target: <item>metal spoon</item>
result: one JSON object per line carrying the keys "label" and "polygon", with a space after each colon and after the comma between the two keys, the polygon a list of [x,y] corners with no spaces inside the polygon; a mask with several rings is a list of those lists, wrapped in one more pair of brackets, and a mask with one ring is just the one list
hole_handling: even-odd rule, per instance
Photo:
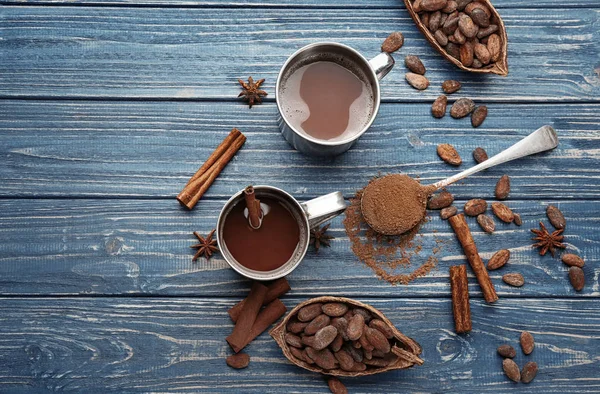
{"label": "metal spoon", "polygon": [[[485,161],[473,167],[445,179],[429,185],[420,185],[421,191],[428,196],[439,189],[452,184],[473,174],[500,164],[534,154],[553,149],[558,145],[558,138],[554,129],[550,125],[545,125],[510,147]],[[408,231],[421,221],[425,217],[426,199],[420,208],[420,212],[403,212],[402,207],[392,200],[386,201],[371,201],[377,209],[365,215],[365,198],[377,198],[378,193],[369,193],[369,188],[377,188],[377,180],[372,182],[365,188],[361,202],[361,208],[365,221],[376,231],[388,235],[398,235]],[[407,224],[403,225],[396,225],[394,231],[379,231],[383,229],[377,223],[387,219],[391,210],[394,210],[395,222]],[[420,220],[412,220],[416,217],[418,219],[420,214]],[[395,193],[402,194],[402,190]]]}

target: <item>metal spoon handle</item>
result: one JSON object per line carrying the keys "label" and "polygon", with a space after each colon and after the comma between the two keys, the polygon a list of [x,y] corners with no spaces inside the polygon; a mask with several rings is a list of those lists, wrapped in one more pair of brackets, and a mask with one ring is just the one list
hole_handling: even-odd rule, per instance
{"label": "metal spoon handle", "polygon": [[468,176],[497,165],[520,158],[545,151],[553,149],[558,146],[558,138],[554,129],[550,125],[545,125],[510,147],[485,161],[471,168],[443,180],[434,183],[431,187],[437,189],[447,186]]}

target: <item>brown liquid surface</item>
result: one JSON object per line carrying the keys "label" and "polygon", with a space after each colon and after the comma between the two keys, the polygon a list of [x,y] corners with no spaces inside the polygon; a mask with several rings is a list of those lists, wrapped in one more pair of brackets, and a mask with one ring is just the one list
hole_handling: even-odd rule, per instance
{"label": "brown liquid surface", "polygon": [[260,198],[262,206],[266,205],[270,208],[263,218],[262,224],[259,229],[253,229],[249,226],[248,219],[244,214],[245,202],[241,201],[230,211],[226,218],[223,230],[223,237],[228,250],[239,263],[250,269],[260,271],[270,271],[278,268],[287,262],[293,254],[299,242],[300,236],[300,230],[295,218],[281,203],[274,199],[268,198]]}
{"label": "brown liquid surface", "polygon": [[372,107],[372,99],[368,88],[357,76],[344,67],[336,63],[328,61],[318,61],[298,69],[289,79],[286,85],[283,101],[290,101],[287,105],[288,118],[296,129],[300,129],[312,137],[323,140],[329,140],[348,137],[362,130],[369,119]]}

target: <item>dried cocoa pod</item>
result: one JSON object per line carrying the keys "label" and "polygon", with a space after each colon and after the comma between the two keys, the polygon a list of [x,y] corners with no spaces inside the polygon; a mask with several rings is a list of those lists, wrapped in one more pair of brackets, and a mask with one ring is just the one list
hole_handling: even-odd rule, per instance
{"label": "dried cocoa pod", "polygon": [[492,256],[488,262],[487,267],[488,270],[494,270],[498,269],[502,267],[507,263],[510,258],[510,251],[506,249],[502,249],[497,252]]}
{"label": "dried cocoa pod", "polygon": [[376,329],[370,327],[366,327],[365,330],[364,335],[369,343],[376,349],[381,351],[385,353],[389,353],[391,349],[390,343],[384,334],[380,331]]}
{"label": "dried cocoa pod", "polygon": [[492,62],[496,62],[500,59],[502,46],[501,47],[501,42],[500,37],[496,34],[492,34],[487,37],[487,43],[486,41],[487,48],[490,54]]}
{"label": "dried cocoa pod", "polygon": [[414,73],[406,73],[405,77],[408,83],[414,88],[418,90],[426,90],[429,85],[429,80],[425,77],[422,75]]}
{"label": "dried cocoa pod", "polygon": [[434,32],[438,30],[441,26],[441,11],[437,11],[433,12],[430,16],[429,20],[428,27],[431,32]]}
{"label": "dried cocoa pod", "polygon": [[428,200],[427,204],[427,208],[433,210],[441,209],[447,207],[452,204],[454,200],[454,196],[450,193],[446,191],[443,191],[434,195]]}
{"label": "dried cocoa pod", "polygon": [[387,339],[390,339],[394,337],[393,329],[380,319],[372,319],[368,324],[370,328],[376,329],[380,331]]}
{"label": "dried cocoa pod", "polygon": [[250,360],[250,356],[248,354],[244,353],[239,353],[228,356],[226,359],[226,364],[231,367],[235,369],[241,369],[246,368],[249,364]]}
{"label": "dried cocoa pod", "polygon": [[525,364],[521,372],[521,382],[526,384],[531,382],[535,377],[537,374],[538,368],[537,363],[530,361]]}
{"label": "dried cocoa pod", "polygon": [[498,354],[505,358],[514,358],[516,355],[516,350],[511,346],[507,344],[506,344],[499,346],[497,349]]}
{"label": "dried cocoa pod", "polygon": [[343,384],[343,383],[336,378],[332,377],[328,379],[328,386],[332,394],[348,394],[347,388]]}
{"label": "dried cocoa pod", "polygon": [[423,75],[426,73],[426,69],[419,57],[414,55],[407,55],[405,58],[405,66],[412,72],[418,74]]}
{"label": "dried cocoa pod", "polygon": [[569,268],[569,279],[572,286],[576,291],[581,291],[583,288],[585,284],[585,277],[584,272],[581,267],[573,266]]}
{"label": "dried cocoa pod", "polygon": [[477,221],[483,231],[490,234],[494,232],[495,228],[495,224],[492,218],[487,215],[483,214],[477,216]]}
{"label": "dried cocoa pod", "polygon": [[344,315],[348,310],[349,309],[347,305],[342,303],[327,303],[322,306],[322,312],[331,317],[340,317]]}
{"label": "dried cocoa pod", "polygon": [[463,211],[466,215],[475,217],[479,215],[484,213],[487,209],[487,202],[482,199],[471,199],[465,203]]}
{"label": "dried cocoa pod", "polygon": [[532,353],[534,349],[535,345],[535,341],[533,335],[527,331],[523,331],[520,336],[520,344],[524,354],[528,355]]}
{"label": "dried cocoa pod", "polygon": [[550,222],[557,230],[560,229],[564,229],[566,226],[566,220],[564,216],[560,210],[555,206],[551,205],[548,205],[546,212],[548,218]]}
{"label": "dried cocoa pod", "polygon": [[321,314],[313,319],[306,327],[303,332],[307,335],[313,335],[322,328],[330,324],[330,317],[325,314]]}
{"label": "dried cocoa pod", "polygon": [[488,157],[487,153],[483,148],[479,147],[477,147],[473,152],[473,157],[475,161],[479,164],[488,159]]}
{"label": "dried cocoa pod", "polygon": [[448,0],[421,0],[421,9],[425,11],[429,11],[430,12],[440,10],[446,7]]}
{"label": "dried cocoa pod", "polygon": [[298,336],[291,333],[286,333],[285,338],[286,343],[291,346],[298,348],[302,348],[304,347],[302,341],[302,339]]}
{"label": "dried cocoa pod", "polygon": [[495,216],[499,218],[501,220],[506,223],[511,223],[514,219],[514,215],[512,211],[509,207],[504,204],[498,202],[494,202],[493,204],[492,202],[492,211],[494,212]]}
{"label": "dried cocoa pod", "polygon": [[450,115],[454,118],[462,118],[470,114],[475,108],[475,104],[472,99],[464,98],[460,98],[453,104],[450,110]]}
{"label": "dried cocoa pod", "polygon": [[316,350],[310,347],[306,348],[307,355],[315,362],[315,364],[322,368],[328,370],[336,368],[336,360],[333,354],[330,350],[325,348],[320,350]]}
{"label": "dried cocoa pod", "polygon": [[505,173],[499,180],[496,185],[495,190],[495,195],[497,199],[501,200],[505,200],[508,196],[510,192],[510,178]]}
{"label": "dried cocoa pod", "polygon": [[517,226],[521,226],[522,224],[522,220],[520,215],[516,213],[514,213],[514,222]]}
{"label": "dried cocoa pod", "polygon": [[465,42],[464,44],[460,46],[460,60],[462,64],[468,67],[472,65],[473,64],[474,56],[473,44],[470,42]]}
{"label": "dried cocoa pod", "polygon": [[445,116],[445,114],[447,106],[447,97],[444,95],[440,95],[434,102],[432,105],[431,110],[432,115],[436,118],[441,118]]}
{"label": "dried cocoa pod", "polygon": [[287,330],[292,333],[297,334],[303,331],[305,328],[309,323],[307,322],[299,322],[298,320],[294,319],[295,320],[290,320],[290,321],[287,326]]}
{"label": "dried cocoa pod", "polygon": [[437,153],[440,158],[445,162],[454,166],[458,166],[462,163],[462,159],[456,150],[452,145],[448,144],[441,144],[437,146]]}
{"label": "dried cocoa pod", "polygon": [[314,341],[312,346],[316,350],[320,350],[325,348],[331,344],[338,334],[337,332],[337,328],[331,325],[322,328],[315,333],[314,337]]}
{"label": "dried cocoa pod", "polygon": [[561,259],[563,263],[569,266],[575,266],[581,268],[585,265],[585,264],[584,260],[580,257],[578,255],[569,253],[570,254],[564,254]]}
{"label": "dried cocoa pod", "polygon": [[455,206],[451,206],[449,207],[443,208],[440,212],[440,216],[442,220],[446,220],[455,215],[456,215],[458,210],[457,209]]}
{"label": "dried cocoa pod", "polygon": [[503,275],[502,280],[507,284],[514,287],[520,287],[524,285],[524,279],[522,275],[518,273],[510,273]]}
{"label": "dried cocoa pod", "polygon": [[298,320],[302,322],[309,322],[322,313],[322,304],[310,304],[312,305],[308,305],[300,310],[299,311],[297,315]]}
{"label": "dried cocoa pod", "polygon": [[[353,366],[355,362],[355,360],[350,354],[350,353],[343,349],[334,353],[335,358],[337,359],[339,363],[341,368],[346,371],[351,371]],[[362,357],[360,359],[362,362]]]}
{"label": "dried cocoa pod", "polygon": [[336,352],[340,350],[343,345],[344,341],[342,336],[338,333],[336,337],[332,343],[330,345],[331,350],[334,352]]}
{"label": "dried cocoa pod", "polygon": [[403,45],[404,41],[404,35],[400,32],[394,32],[389,35],[385,40],[382,45],[381,49],[383,52],[392,53],[400,49]]}
{"label": "dried cocoa pod", "polygon": [[479,127],[485,120],[487,116],[488,112],[487,106],[483,105],[479,106],[472,112],[471,117],[471,122],[473,127]]}
{"label": "dried cocoa pod", "polygon": [[448,43],[448,38],[441,29],[434,32],[434,37],[439,44],[439,45],[443,46],[446,46]]}
{"label": "dried cocoa pod", "polygon": [[358,340],[363,333],[365,325],[364,317],[360,314],[355,314],[348,323],[347,332],[347,337],[351,340]]}
{"label": "dried cocoa pod", "polygon": [[461,88],[461,84],[459,81],[455,80],[447,80],[442,83],[442,87],[443,91],[447,94],[451,94],[457,91]]}
{"label": "dried cocoa pod", "polygon": [[465,14],[461,14],[459,18],[458,26],[463,35],[468,38],[472,38],[476,36],[477,32],[479,31],[479,27],[474,23],[470,16]]}
{"label": "dried cocoa pod", "polygon": [[503,369],[505,373],[508,378],[515,382],[520,382],[521,377],[518,365],[511,359],[508,358],[503,360]]}

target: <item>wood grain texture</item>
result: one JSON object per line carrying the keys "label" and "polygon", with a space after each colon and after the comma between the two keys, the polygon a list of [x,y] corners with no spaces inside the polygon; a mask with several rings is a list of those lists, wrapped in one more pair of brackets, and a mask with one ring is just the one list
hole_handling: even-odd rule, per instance
{"label": "wood grain texture", "polygon": [[[137,200],[0,200],[0,233],[3,239],[0,249],[0,294],[116,294],[220,296],[225,295],[246,296],[250,283],[234,272],[218,254],[207,263],[202,257],[196,264],[191,261],[194,251],[188,247],[196,241],[191,231],[206,233],[215,226],[223,200],[201,201],[193,212],[184,211],[174,199],[157,201]],[[511,251],[511,258],[504,268],[489,272],[500,298],[520,296],[553,297],[600,297],[600,241],[597,230],[600,226],[600,201],[553,201],[565,214],[567,221],[566,240],[569,252],[580,254],[585,260],[586,285],[582,292],[576,293],[569,284],[566,265],[549,255],[541,257],[532,249],[529,229],[545,218],[546,201],[510,201],[506,203],[523,217],[523,226],[497,223],[497,232],[490,236],[482,232],[474,218],[467,218],[482,257],[486,262],[497,250],[506,248]],[[430,222],[425,224],[415,242],[423,250],[414,259],[412,269],[398,269],[398,273],[407,273],[432,255],[439,259],[438,266],[427,276],[407,285],[393,286],[376,278],[372,270],[359,262],[352,252],[339,217],[333,221],[329,232],[335,237],[330,248],[324,248],[317,253],[311,248],[301,265],[288,278],[294,295],[386,296],[449,297],[448,266],[467,262],[448,222],[440,220],[437,211],[430,211]],[[502,282],[501,276],[509,272],[519,272],[525,277],[526,285],[521,288],[513,288]],[[479,286],[469,268],[470,295],[474,298],[481,298]],[[456,205],[461,209],[464,201],[457,201]]]}
{"label": "wood grain texture", "polygon": [[268,79],[264,86],[271,93],[267,100],[273,101],[274,82],[281,65],[294,50],[316,41],[330,40],[349,44],[369,58],[376,55],[384,38],[392,31],[402,31],[406,38],[405,45],[397,56],[398,65],[382,83],[382,98],[387,101],[432,101],[440,93],[438,88],[417,92],[405,82],[402,60],[406,54],[419,54],[428,70],[427,76],[435,87],[448,77],[461,80],[472,98],[499,101],[597,101],[600,95],[599,54],[600,40],[599,21],[600,9],[507,9],[502,12],[509,36],[509,77],[471,75],[458,70],[442,58],[430,47],[404,9],[376,9],[367,11],[359,9],[306,9],[299,13],[278,9],[238,9],[234,12],[227,8],[203,9],[135,8],[118,8],[118,19],[111,7],[33,7],[3,6],[0,29],[0,97],[68,97],[216,99],[234,99],[240,91],[236,79],[250,75]]}
{"label": "wood grain texture", "polygon": [[[31,392],[62,391],[95,393],[124,392],[281,393],[328,393],[324,377],[304,371],[286,361],[276,343],[265,333],[246,348],[252,360],[248,369],[239,371],[228,369],[224,359],[230,352],[224,338],[233,328],[226,311],[237,300],[207,299],[105,299],[67,298],[23,299],[7,298],[0,301],[0,389],[4,392]],[[380,310],[400,329],[423,345],[424,366],[357,379],[343,379],[351,393],[459,392],[464,393],[532,392],[557,393],[592,393],[600,390],[597,374],[600,357],[600,308],[596,300],[525,299],[503,300],[492,306],[484,305],[482,300],[472,300],[473,332],[459,337],[453,332],[450,300],[409,299],[399,298],[376,300],[360,297],[360,301],[367,302]],[[528,330],[535,336],[536,348],[529,357],[519,351],[515,360],[521,366],[532,360],[538,363],[540,372],[530,385],[512,383],[502,374],[501,359],[495,352],[498,345],[508,343],[517,348],[521,330]],[[289,308],[304,299],[286,297],[284,301]]]}
{"label": "wood grain texture", "polygon": [[[4,100],[0,106],[0,188],[0,197],[142,197],[174,198],[197,169],[233,127],[238,127],[249,139],[208,191],[207,198],[227,198],[250,183],[271,185],[283,188],[304,200],[339,189],[348,197],[379,173],[401,172],[420,177],[423,183],[438,181],[474,164],[471,153],[476,146],[483,146],[490,155],[501,151],[544,124],[552,124],[558,132],[560,143],[556,150],[500,166],[462,181],[449,189],[459,198],[491,198],[497,180],[505,173],[511,175],[512,199],[598,199],[600,188],[600,139],[598,131],[600,104],[572,105],[488,104],[489,114],[485,123],[477,129],[472,128],[468,119],[456,120],[449,117],[434,119],[430,114],[430,104],[383,104],[373,126],[349,152],[335,158],[311,158],[294,151],[277,130],[275,104],[266,104],[249,109],[242,103],[117,102]],[[436,155],[436,146],[441,143],[454,143],[465,162],[459,169],[445,164]]]}

